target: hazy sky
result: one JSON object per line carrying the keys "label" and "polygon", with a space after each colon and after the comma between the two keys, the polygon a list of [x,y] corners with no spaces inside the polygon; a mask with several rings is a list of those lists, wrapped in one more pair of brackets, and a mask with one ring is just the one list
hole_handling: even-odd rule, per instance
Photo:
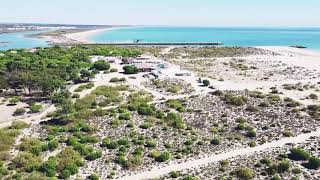
{"label": "hazy sky", "polygon": [[117,25],[121,24],[132,25],[166,25],[189,26],[316,26],[320,27],[320,0],[0,0],[0,22],[44,23],[91,24],[96,24]]}

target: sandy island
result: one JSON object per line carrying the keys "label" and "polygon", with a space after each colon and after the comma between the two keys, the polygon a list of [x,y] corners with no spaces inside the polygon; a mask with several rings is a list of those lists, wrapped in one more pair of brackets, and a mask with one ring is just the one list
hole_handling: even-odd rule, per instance
{"label": "sandy island", "polygon": [[91,43],[93,42],[89,40],[89,36],[90,37],[98,33],[99,33],[112,30],[116,28],[108,28],[106,29],[98,29],[86,31],[74,33],[65,34],[64,36],[68,39],[72,40],[73,41],[85,43]]}
{"label": "sandy island", "polygon": [[56,31],[37,35],[37,37],[43,39],[52,44],[57,44],[55,45],[64,44],[81,44],[96,43],[94,42],[89,40],[91,36],[92,36],[99,33],[113,30],[123,28],[130,28],[128,27],[109,27],[111,28],[93,29],[81,29],[71,30],[67,30],[59,31],[61,30]]}

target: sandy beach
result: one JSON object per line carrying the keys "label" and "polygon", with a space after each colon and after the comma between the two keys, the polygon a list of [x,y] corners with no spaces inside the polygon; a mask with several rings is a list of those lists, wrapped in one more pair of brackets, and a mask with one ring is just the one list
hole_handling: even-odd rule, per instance
{"label": "sandy beach", "polygon": [[59,30],[51,32],[39,34],[35,37],[42,39],[43,39],[51,44],[57,44],[55,45],[64,44],[81,44],[94,43],[89,40],[89,37],[98,33],[104,32],[104,31],[116,29],[117,28],[113,28],[109,27],[111,28],[93,29],[86,29],[66,30]]}
{"label": "sandy beach", "polygon": [[107,28],[105,29],[98,29],[86,31],[74,33],[66,34],[64,35],[66,38],[76,42],[88,43],[92,43],[89,39],[89,37],[102,32],[112,30],[116,28]]}

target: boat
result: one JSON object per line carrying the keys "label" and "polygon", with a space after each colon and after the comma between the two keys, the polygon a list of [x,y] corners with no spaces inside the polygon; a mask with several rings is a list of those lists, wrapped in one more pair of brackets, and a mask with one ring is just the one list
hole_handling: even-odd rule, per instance
{"label": "boat", "polygon": [[307,48],[307,47],[300,45],[296,45],[292,46],[289,46],[295,48],[303,49]]}
{"label": "boat", "polygon": [[143,40],[141,39],[137,39],[133,40],[133,43],[139,43]]}

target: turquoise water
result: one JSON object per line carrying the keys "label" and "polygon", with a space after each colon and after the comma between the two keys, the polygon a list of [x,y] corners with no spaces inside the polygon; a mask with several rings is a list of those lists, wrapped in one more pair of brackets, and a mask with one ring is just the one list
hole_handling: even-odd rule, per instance
{"label": "turquoise water", "polygon": [[221,42],[228,46],[279,46],[302,45],[314,49],[320,49],[320,28],[207,28],[185,27],[138,27],[136,28],[130,28],[116,29],[102,32],[89,37],[89,40],[99,43],[126,42],[132,42],[138,39],[143,41],[141,42]]}
{"label": "turquoise water", "polygon": [[[308,48],[320,50],[320,28],[207,28],[185,27],[139,27],[135,28],[130,28],[116,29],[102,32],[89,37],[89,40],[98,43],[123,42],[132,42],[138,39],[143,41],[141,42],[221,42],[228,46],[281,46],[300,45],[307,46]],[[0,42],[10,42],[7,44],[0,43],[0,50],[4,50],[20,48],[49,47],[47,42],[41,39],[26,37],[27,35],[39,33],[39,31],[35,32],[24,32],[4,34],[0,34]]]}
{"label": "turquoise water", "polygon": [[[33,31],[31,32],[24,32],[12,33],[0,34],[0,46],[0,50],[5,50],[12,49],[25,48],[44,47],[48,47],[48,43],[45,41],[40,39],[28,37],[25,35],[29,35],[34,34],[41,32],[45,32],[43,31]],[[2,42],[9,42],[7,43],[1,43]]]}

